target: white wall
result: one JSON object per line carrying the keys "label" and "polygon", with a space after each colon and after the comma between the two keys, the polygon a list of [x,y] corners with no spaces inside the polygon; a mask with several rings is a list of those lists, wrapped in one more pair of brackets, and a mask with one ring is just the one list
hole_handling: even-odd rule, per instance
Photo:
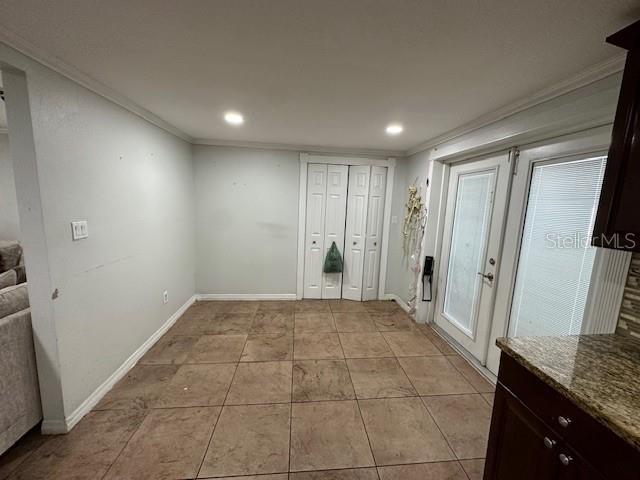
{"label": "white wall", "polygon": [[[598,126],[610,124],[613,120],[621,81],[621,73],[615,73],[567,93],[443,142],[411,156],[410,161],[423,163],[424,169],[430,171],[430,184],[426,197],[428,216],[422,254],[422,259],[426,255],[434,256],[436,260],[436,276],[444,259],[440,258],[441,238],[440,234],[445,206],[443,196],[446,192],[446,176],[445,163],[470,158],[491,152],[504,151],[514,146],[522,147],[531,143],[589,129]],[[421,321],[432,321],[435,308],[435,302],[421,304],[417,317]],[[434,277],[434,300],[437,293],[437,278]]]}
{"label": "white wall", "polygon": [[425,185],[428,165],[423,154],[417,154],[407,158],[398,159],[396,163],[396,175],[394,181],[394,185],[391,216],[397,218],[397,223],[391,223],[389,245],[388,266],[385,293],[396,295],[406,303],[409,299],[409,289],[414,277],[413,273],[409,270],[409,260],[404,252],[404,237],[403,233],[404,223],[404,218],[406,210],[405,205],[408,199],[408,187],[415,184],[419,188],[424,200],[426,193]]}
{"label": "white wall", "polygon": [[196,194],[196,228],[197,248],[196,287],[199,294],[251,294],[296,295],[296,276],[299,174],[299,156],[298,152],[195,145],[194,159]]}
{"label": "white wall", "polygon": [[[57,374],[62,388],[63,412],[45,408],[46,420],[55,423],[67,418],[195,293],[195,259],[193,169],[190,145],[0,43],[0,60],[26,72],[35,151],[35,172],[20,174],[38,188],[41,199],[45,252],[39,252],[47,263],[51,290],[47,294],[50,300],[55,289],[59,294],[52,302],[52,319],[33,319],[37,343],[54,345],[45,353],[59,358],[38,358],[39,365],[47,361],[50,377]],[[89,239],[71,242],[70,221],[88,219]],[[8,109],[10,127],[19,123],[20,109]],[[169,304],[163,305],[162,291],[169,290]],[[15,157],[23,153],[16,141]],[[50,331],[39,327],[45,323],[53,325]],[[38,338],[38,335],[55,335],[55,338]],[[25,251],[29,273],[29,251]],[[46,404],[48,391],[44,388],[43,395]],[[39,294],[39,300],[46,301],[47,297]]]}
{"label": "white wall", "polygon": [[[0,133],[0,240],[20,240],[20,233],[16,194],[13,169],[12,162],[9,154],[8,135]],[[4,108],[1,104],[0,108]]]}
{"label": "white wall", "polygon": [[[436,274],[441,260],[439,256],[439,231],[442,214],[441,198],[444,167],[442,162],[509,148],[610,123],[614,115],[622,74],[616,73],[560,96],[443,142],[398,161],[397,173],[394,189],[392,216],[398,216],[398,224],[392,224],[386,289],[386,293],[398,295],[404,301],[408,300],[409,284],[413,278],[403,254],[401,232],[407,188],[418,176],[428,210],[421,260],[422,266],[425,255],[435,256],[436,260]],[[418,302],[417,320],[422,321],[431,320],[436,302]],[[426,188],[423,183],[428,175],[431,184]],[[434,278],[434,299],[438,279]]]}

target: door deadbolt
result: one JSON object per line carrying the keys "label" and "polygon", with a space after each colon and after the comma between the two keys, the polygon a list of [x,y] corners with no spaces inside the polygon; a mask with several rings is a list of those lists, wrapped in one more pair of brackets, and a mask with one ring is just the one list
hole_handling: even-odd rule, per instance
{"label": "door deadbolt", "polygon": [[494,258],[490,258],[489,260],[489,264],[493,266],[497,263],[496,262]]}

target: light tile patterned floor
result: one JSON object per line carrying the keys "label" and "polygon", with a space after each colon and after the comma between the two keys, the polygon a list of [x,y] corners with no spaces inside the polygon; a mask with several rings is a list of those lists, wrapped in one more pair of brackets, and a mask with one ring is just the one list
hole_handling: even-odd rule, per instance
{"label": "light tile patterned floor", "polygon": [[417,325],[393,302],[307,301],[258,301],[200,302],[191,307],[115,388],[66,436],[44,437],[33,431],[0,458],[0,480],[81,479],[164,479],[229,478],[240,480],[393,480],[481,480],[494,388],[429,327]]}

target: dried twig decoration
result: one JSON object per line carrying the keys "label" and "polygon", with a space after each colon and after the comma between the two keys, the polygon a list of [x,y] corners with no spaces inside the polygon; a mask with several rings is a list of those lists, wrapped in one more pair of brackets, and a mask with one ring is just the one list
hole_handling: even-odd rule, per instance
{"label": "dried twig decoration", "polygon": [[426,211],[420,194],[417,185],[418,179],[416,178],[414,185],[408,186],[408,200],[406,204],[406,211],[404,219],[403,236],[404,234],[404,250],[408,265],[413,274],[411,282],[409,286],[409,302],[410,314],[414,315],[416,310],[417,294],[417,286],[421,269],[420,260],[420,251],[424,228],[424,222],[426,218]]}

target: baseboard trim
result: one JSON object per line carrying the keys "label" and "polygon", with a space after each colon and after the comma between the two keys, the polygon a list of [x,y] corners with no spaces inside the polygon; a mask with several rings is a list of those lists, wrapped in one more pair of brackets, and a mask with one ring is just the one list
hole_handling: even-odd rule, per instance
{"label": "baseboard trim", "polygon": [[41,424],[41,433],[47,435],[53,435],[64,434],[69,432],[70,428],[68,428],[66,420],[43,420]]}
{"label": "baseboard trim", "polygon": [[402,298],[395,294],[385,294],[384,299],[387,300],[392,300],[396,302],[404,311],[408,313],[410,309],[408,305]]}
{"label": "baseboard trim", "polygon": [[90,412],[93,408],[116,383],[126,375],[137,362],[166,332],[196,300],[197,296],[193,295],[150,337],[104,382],[78,407],[63,421],[59,420],[43,421],[41,429],[43,434],[61,434],[68,433],[86,414]]}
{"label": "baseboard trim", "polygon": [[198,301],[219,300],[246,300],[250,301],[269,300],[296,300],[296,296],[295,292],[290,294],[197,294],[196,296]]}

